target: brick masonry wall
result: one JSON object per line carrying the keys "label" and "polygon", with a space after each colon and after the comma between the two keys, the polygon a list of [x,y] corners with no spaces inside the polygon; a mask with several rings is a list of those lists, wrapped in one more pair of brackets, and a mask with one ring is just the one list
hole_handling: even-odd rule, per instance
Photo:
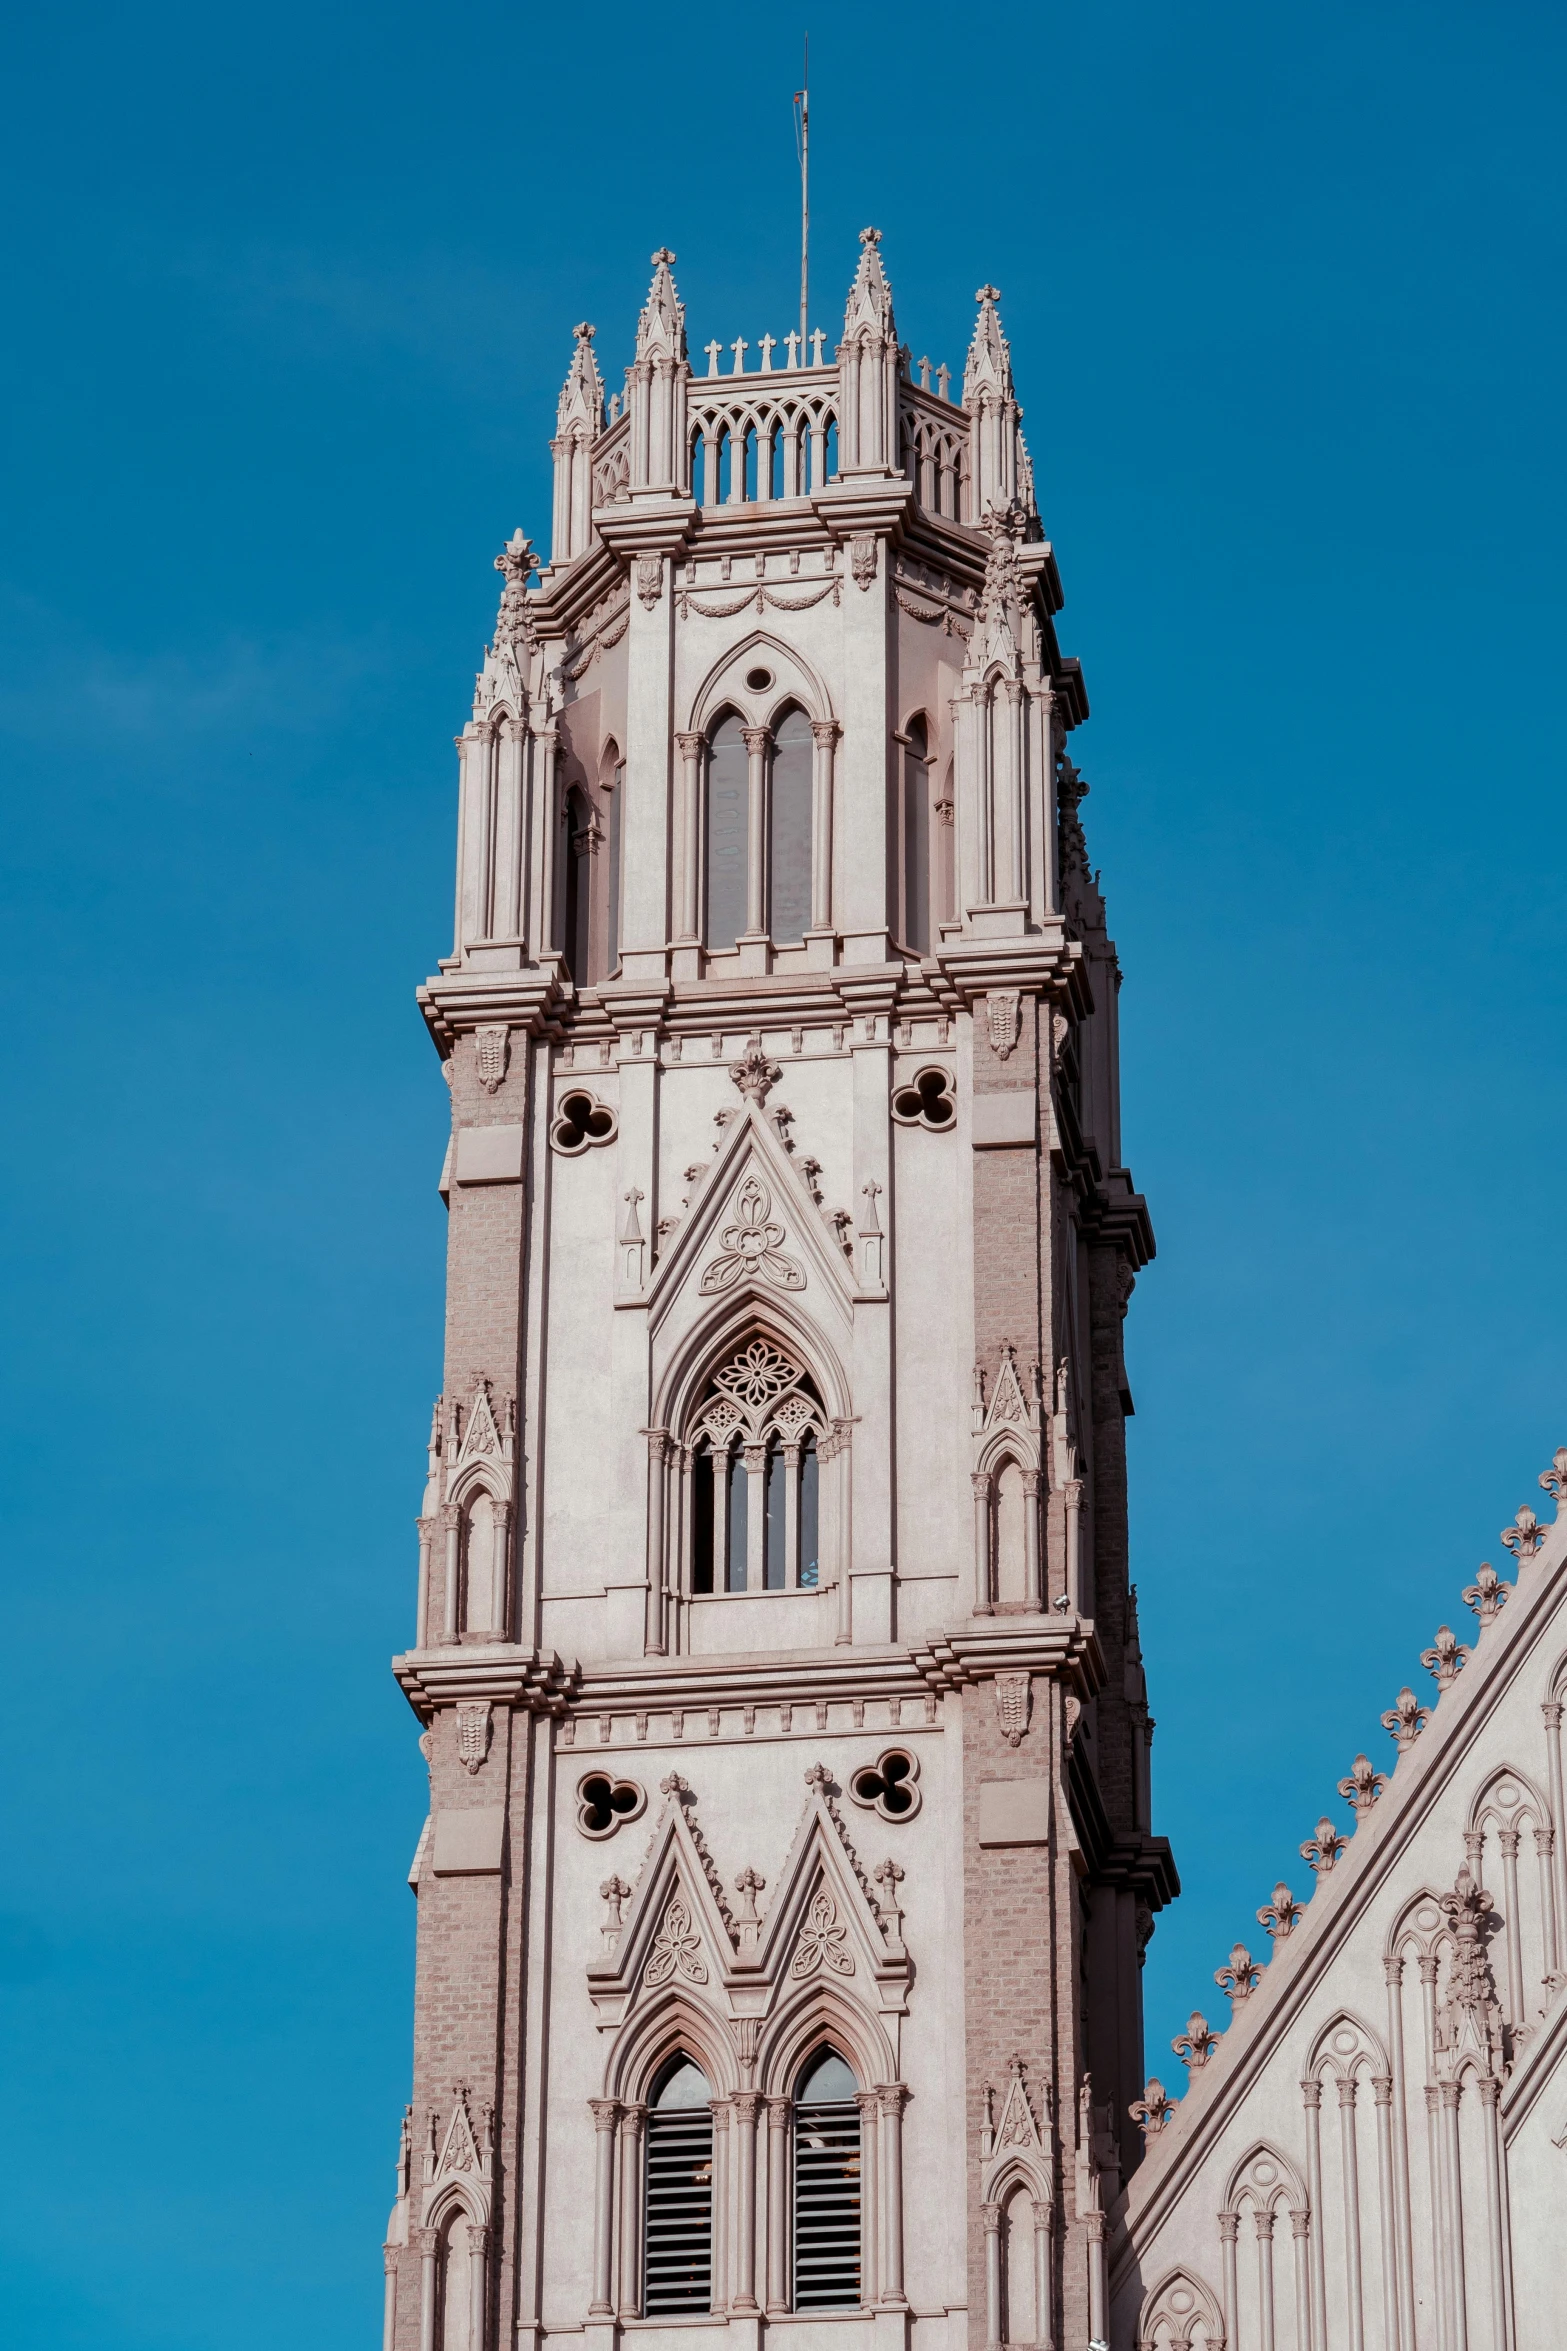
{"label": "brick masonry wall", "polygon": [[[1059,1795],[1062,1695],[1048,1677],[1034,1676],[1030,1727],[1016,1750],[1001,1736],[993,1682],[984,1681],[963,1692],[963,1855],[966,1917],[965,1984],[967,2281],[970,2345],[977,2351],[985,2344],[985,2236],[980,2194],[985,2085],[995,2090],[997,2113],[1014,2055],[1023,2058],[1030,2097],[1043,2136],[1053,2132],[1058,2147],[1056,2273],[1061,2344],[1084,2340],[1087,2319],[1085,2238],[1073,2212],[1072,2171],[1080,2048],[1077,2022],[1079,1926],[1072,1860]],[[1052,1790],[1053,1832],[1049,1845],[982,1847],[979,1842],[980,1787],[986,1779],[1043,1780]]]}
{"label": "brick masonry wall", "polygon": [[[418,1890],[414,2039],[412,2227],[418,2226],[430,2114],[436,2113],[438,2148],[451,2114],[457,2084],[467,2084],[476,2129],[484,2106],[494,2107],[500,2160],[496,2219],[508,2202],[502,2038],[506,1971],[509,1856],[502,1874],[436,1877],[427,1849]],[[430,1724],[431,1813],[505,1803],[511,1774],[512,1718],[504,1708],[494,1714],[489,1755],[477,1774],[470,1776],[456,1755],[456,1710],[441,1709]],[[416,2245],[400,2256],[397,2307],[397,2351],[419,2351],[420,2264]]]}

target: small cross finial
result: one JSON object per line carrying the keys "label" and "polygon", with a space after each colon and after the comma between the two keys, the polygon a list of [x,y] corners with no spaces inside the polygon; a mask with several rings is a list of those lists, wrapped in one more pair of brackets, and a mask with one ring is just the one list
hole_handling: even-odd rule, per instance
{"label": "small cross finial", "polygon": [[660,247],[650,257],[654,266],[672,266],[677,258],[676,254],[668,248]]}
{"label": "small cross finial", "polygon": [[644,1191],[634,1186],[623,1193],[623,1198],[629,1203],[637,1203],[642,1201],[646,1196]]}
{"label": "small cross finial", "polygon": [[931,374],[931,364],[927,355],[922,355],[918,362],[920,385],[922,389],[930,390]]}
{"label": "small cross finial", "polygon": [[797,331],[791,330],[784,339],[788,356],[786,364],[790,370],[798,367],[802,339]]}
{"label": "small cross finial", "polygon": [[765,334],[760,338],[761,364],[761,372],[770,372],[772,363],[771,355],[778,339],[770,334]]}
{"label": "small cross finial", "polygon": [[732,372],[737,375],[744,373],[744,355],[749,346],[746,338],[736,338],[730,346],[735,355],[735,364]]}
{"label": "small cross finial", "polygon": [[826,338],[824,330],[817,329],[811,331],[810,339],[814,348],[813,352],[812,365],[819,368],[824,364],[822,354],[823,347]]}
{"label": "small cross finial", "polygon": [[689,1792],[689,1784],[678,1773],[669,1773],[660,1784],[660,1790],[662,1794],[680,1797]]}
{"label": "small cross finial", "polygon": [[804,1774],[807,1786],[816,1792],[824,1793],[830,1782],[830,1774],[824,1763],[816,1762]]}
{"label": "small cross finial", "polygon": [[719,373],[718,359],[722,348],[721,344],[715,339],[703,347],[709,359],[708,375],[715,378]]}

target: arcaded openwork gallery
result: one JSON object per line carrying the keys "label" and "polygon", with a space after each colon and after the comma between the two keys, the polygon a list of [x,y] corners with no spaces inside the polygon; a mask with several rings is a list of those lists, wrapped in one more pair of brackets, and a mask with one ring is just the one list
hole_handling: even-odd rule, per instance
{"label": "arcaded openwork gallery", "polygon": [[[594,328],[580,326],[559,402],[548,562],[518,529],[501,546],[499,615],[460,742],[455,936],[420,999],[450,1093],[448,1313],[401,1684],[421,1724],[431,1803],[410,1871],[419,1936],[413,2070],[385,2257],[384,2351],[693,2350],[715,2330],[796,2350],[1541,2351],[1560,2340],[1554,2272],[1567,2191],[1567,1883],[1562,1835],[1567,1533],[1523,1507],[1423,1652],[1282,1881],[1248,1920],[1169,2055],[1144,2053],[1140,1966],[1177,1871],[1150,1813],[1150,1720],[1127,1553],[1124,1316],[1154,1237],[1120,1147],[1116,953],[1086,848],[1072,735],[1088,718],[994,287],[982,286],[961,373],[900,343],[878,233],[865,230],[839,334],[713,336],[696,365],[666,251],[608,397]],[[1046,408],[1035,431],[1043,485],[1060,475]],[[1559,1503],[1567,1449],[1540,1478]]]}

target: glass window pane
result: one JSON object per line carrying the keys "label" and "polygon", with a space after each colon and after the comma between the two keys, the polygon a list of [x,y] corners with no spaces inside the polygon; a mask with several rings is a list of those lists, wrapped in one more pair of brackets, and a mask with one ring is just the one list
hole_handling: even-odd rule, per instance
{"label": "glass window pane", "polygon": [[786,1584],[787,1481],[789,1469],[781,1447],[775,1442],[769,1445],[766,1473],[766,1509],[764,1533],[764,1585],[767,1590],[783,1590]]}
{"label": "glass window pane", "polygon": [[904,762],[905,772],[904,847],[905,854],[904,939],[909,948],[924,955],[930,951],[929,904],[929,834],[930,814],[926,732],[922,718],[910,721]]}
{"label": "glass window pane", "polygon": [[800,1469],[799,1525],[800,1565],[799,1581],[802,1588],[815,1588],[818,1583],[819,1462],[814,1437],[808,1437],[803,1448]]}
{"label": "glass window pane", "polygon": [[705,937],[709,949],[733,948],[745,924],[747,895],[748,761],[739,721],[729,717],[718,727],[710,747],[707,778],[706,903]]}
{"label": "glass window pane", "polygon": [[813,746],[810,725],[803,712],[790,710],[775,732],[772,768],[769,927],[774,942],[797,943],[803,938],[810,916],[811,811]]}
{"label": "glass window pane", "polygon": [[713,1459],[705,1447],[695,1455],[692,1466],[692,1590],[697,1593],[712,1594],[715,1544]]}
{"label": "glass window pane", "polygon": [[744,1592],[747,1587],[748,1499],[749,1479],[741,1450],[737,1447],[727,1456],[728,1502],[728,1564],[727,1587],[731,1592]]}
{"label": "glass window pane", "polygon": [[624,762],[615,768],[614,787],[609,796],[608,837],[608,894],[605,966],[606,977],[614,974],[619,960],[620,897],[621,887],[621,830],[625,769]]}

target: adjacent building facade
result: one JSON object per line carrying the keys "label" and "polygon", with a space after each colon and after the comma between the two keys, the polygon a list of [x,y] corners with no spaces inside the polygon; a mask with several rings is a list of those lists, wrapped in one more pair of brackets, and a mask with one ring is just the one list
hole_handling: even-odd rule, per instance
{"label": "adjacent building facade", "polygon": [[[1248,2069],[1193,2053],[1208,2110],[1172,2125],[1142,2051],[1141,1956],[1176,1871],[1149,1813],[1149,1719],[1126,1548],[1123,1317],[1152,1229],[1120,1154],[1115,953],[1086,854],[1069,736],[1088,714],[1080,668],[1058,645],[1059,574],[1041,523],[996,290],[984,286],[960,378],[901,345],[876,231],[865,231],[840,334],[710,342],[694,367],[669,253],[659,252],[622,386],[609,398],[584,324],[559,401],[549,561],[516,533],[460,756],[454,944],[420,994],[452,1098],[445,1384],[431,1427],[413,1641],[395,1669],[423,1728],[431,1807],[410,1874],[419,1907],[414,2073],[386,2258],[385,2351],[694,2349],[704,2328],[801,2351],[1125,2344],[1470,2351],[1494,2338],[1418,2322],[1406,2173],[1377,2173],[1388,2245],[1346,2303],[1315,2215],[1360,2142],[1318,2159],[1276,2077],[1360,2078],[1312,2007],[1240,1989]],[[1237,2221],[1305,2214],[1296,2299],[1232,2279]],[[1414,1934],[1447,2008],[1460,1933],[1436,1858]],[[1475,1995],[1471,2073],[1500,2085],[1531,2027]],[[1540,1878],[1555,1906],[1508,1983],[1558,1982],[1559,1855]],[[1507,1781],[1548,1838],[1561,1789],[1539,1760]],[[1289,2193],[1223,2167],[1263,2129]],[[1459,1970],[1490,1984],[1477,1928]]]}

